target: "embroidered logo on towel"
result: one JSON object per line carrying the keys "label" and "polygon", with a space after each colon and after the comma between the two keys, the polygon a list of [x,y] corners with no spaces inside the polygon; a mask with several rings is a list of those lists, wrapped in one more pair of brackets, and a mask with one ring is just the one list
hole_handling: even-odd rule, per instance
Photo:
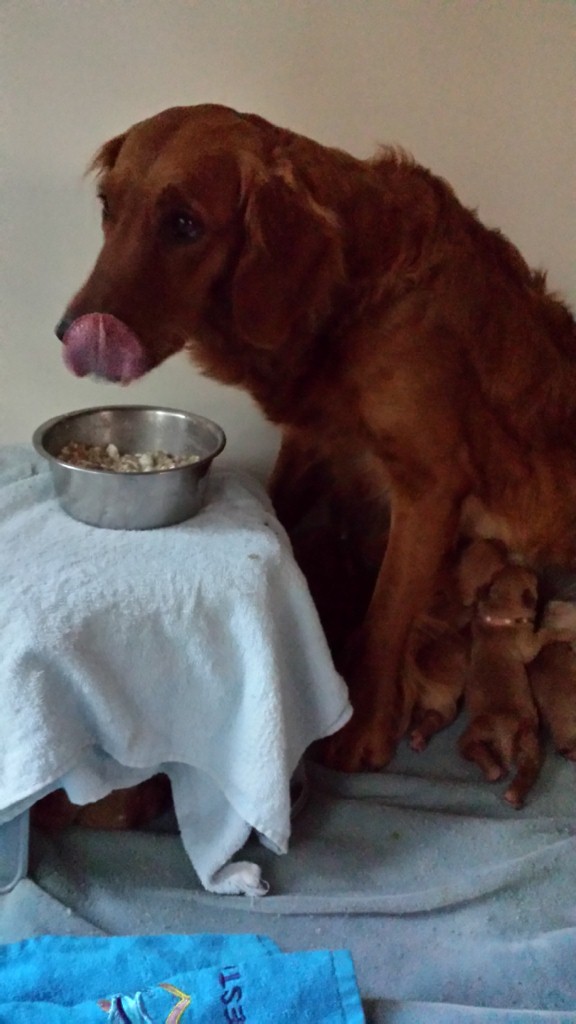
{"label": "embroidered logo on towel", "polygon": [[98,1000],[98,1004],[101,1009],[108,1013],[108,1024],[139,1024],[142,1022],[153,1024],[152,1020],[147,1012],[140,993],[137,993],[135,997],[125,996],[113,996],[109,999]]}
{"label": "embroidered logo on towel", "polygon": [[[146,1010],[141,994],[139,992],[134,998],[127,996],[114,996],[110,999],[104,999],[98,1000],[99,1007],[108,1014],[108,1024],[139,1024],[143,1022],[153,1024],[152,1020]],[[159,983],[158,986],[178,999],[177,1003],[170,1011],[164,1024],[179,1024],[185,1011],[189,1008],[192,997],[168,983]]]}
{"label": "embroidered logo on towel", "polygon": [[164,989],[171,994],[179,998],[179,1002],[170,1012],[166,1020],[166,1024],[178,1024],[184,1013],[190,1005],[191,1001],[191,997],[175,987],[167,983],[160,983],[159,987]]}

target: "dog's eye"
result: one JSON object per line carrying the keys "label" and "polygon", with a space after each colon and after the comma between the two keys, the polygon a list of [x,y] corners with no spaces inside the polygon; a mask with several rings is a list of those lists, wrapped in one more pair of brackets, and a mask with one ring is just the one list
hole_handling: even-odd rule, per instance
{"label": "dog's eye", "polygon": [[108,200],[106,195],[102,192],[98,193],[98,198],[101,204],[102,218],[104,220],[108,220],[110,217],[110,208]]}
{"label": "dog's eye", "polygon": [[181,242],[194,242],[203,234],[203,226],[197,217],[186,211],[178,211],[171,214],[167,219],[166,226],[168,234],[174,241]]}

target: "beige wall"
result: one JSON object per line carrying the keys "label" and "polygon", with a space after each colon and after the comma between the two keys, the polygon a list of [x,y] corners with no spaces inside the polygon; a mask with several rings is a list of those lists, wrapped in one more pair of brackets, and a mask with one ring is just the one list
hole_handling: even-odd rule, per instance
{"label": "beige wall", "polygon": [[0,0],[2,136],[2,273],[0,291],[2,400],[0,406],[0,441],[27,439],[40,420],[73,408],[117,400],[178,405],[217,418],[229,434],[228,460],[265,471],[276,447],[276,435],[245,395],[203,379],[180,355],[128,391],[75,379],[64,370],[52,327],[91,263],[98,245],[98,217],[90,183],[81,179],[88,158],[101,141],[135,121],[169,105],[213,101],[249,110],[365,157],[380,141],[397,142],[412,150],[418,159],[449,179],[465,203],[476,206],[485,222],[502,227],[534,265],[548,266],[552,285],[576,300],[574,186],[576,162],[574,39],[576,5],[569,0]]}

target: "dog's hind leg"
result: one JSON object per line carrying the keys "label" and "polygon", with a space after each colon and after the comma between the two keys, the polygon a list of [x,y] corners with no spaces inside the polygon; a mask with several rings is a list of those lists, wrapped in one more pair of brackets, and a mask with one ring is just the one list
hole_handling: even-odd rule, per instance
{"label": "dog's hind leg", "polygon": [[441,564],[456,535],[460,502],[457,495],[432,487],[417,499],[393,501],[389,542],[366,617],[351,645],[345,677],[349,685],[355,713],[349,723],[324,745],[323,756],[326,765],[346,771],[379,770],[393,757],[398,740],[406,730],[412,713],[414,694],[403,687],[401,669],[407,638],[413,622],[429,605]]}

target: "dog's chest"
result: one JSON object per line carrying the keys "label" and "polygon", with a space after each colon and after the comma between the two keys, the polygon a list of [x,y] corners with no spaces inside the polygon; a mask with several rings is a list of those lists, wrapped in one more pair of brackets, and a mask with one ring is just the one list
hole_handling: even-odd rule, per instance
{"label": "dog's chest", "polygon": [[484,501],[475,493],[470,493],[461,506],[460,531],[464,536],[500,540],[505,544],[512,558],[518,563],[540,567],[550,564],[562,565],[568,568],[576,568],[576,506],[570,493],[554,496],[542,491],[533,480],[524,487],[495,497],[493,502]]}
{"label": "dog's chest", "polygon": [[502,541],[508,549],[513,551],[520,543],[516,523],[489,507],[475,494],[470,494],[463,503],[461,512],[460,529],[463,535],[472,538],[493,539]]}

